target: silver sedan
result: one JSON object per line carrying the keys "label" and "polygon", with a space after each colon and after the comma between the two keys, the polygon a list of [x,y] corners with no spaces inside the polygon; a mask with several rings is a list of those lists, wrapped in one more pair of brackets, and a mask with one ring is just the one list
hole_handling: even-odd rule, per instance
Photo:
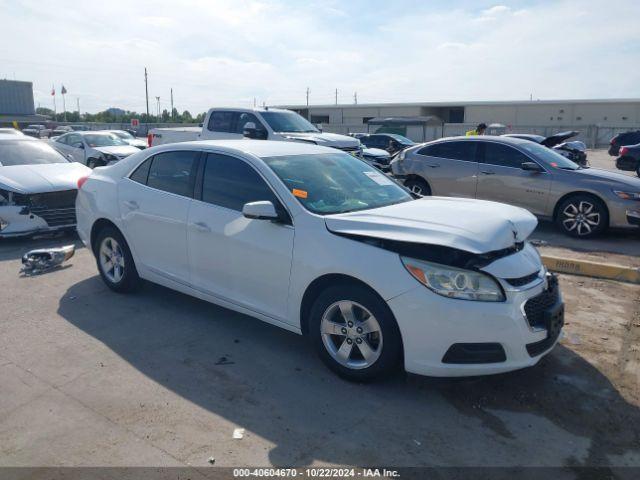
{"label": "silver sedan", "polygon": [[526,140],[504,137],[473,136],[446,138],[409,148],[392,161],[391,170],[394,175],[404,180],[406,186],[415,193],[426,195],[464,197],[492,200],[525,208],[540,218],[554,221],[563,232],[572,236],[584,238],[596,235],[609,227],[636,227],[640,225],[640,180],[626,175],[594,168],[583,168],[548,148]]}

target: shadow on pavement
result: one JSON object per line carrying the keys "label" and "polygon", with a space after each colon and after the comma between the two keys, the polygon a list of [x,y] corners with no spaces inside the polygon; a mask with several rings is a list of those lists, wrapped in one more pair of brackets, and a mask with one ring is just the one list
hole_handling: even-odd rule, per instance
{"label": "shadow on pavement", "polygon": [[97,276],[73,285],[59,302],[59,315],[112,350],[137,370],[185,399],[274,443],[268,458],[276,466],[302,466],[317,461],[351,465],[443,466],[512,465],[528,461],[530,465],[607,466],[613,458],[639,458],[640,409],[624,400],[605,376],[571,350],[560,346],[534,368],[491,377],[456,379],[438,379],[401,375],[379,384],[361,385],[344,382],[324,368],[305,339],[259,321],[149,283],[136,295],[116,295],[105,288]]}

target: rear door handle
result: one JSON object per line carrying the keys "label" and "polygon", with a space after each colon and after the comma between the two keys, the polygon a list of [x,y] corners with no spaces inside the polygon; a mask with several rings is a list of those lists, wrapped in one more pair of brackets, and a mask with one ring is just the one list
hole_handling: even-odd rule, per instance
{"label": "rear door handle", "polygon": [[210,233],[211,229],[206,223],[202,222],[195,222],[193,225],[196,230],[203,233]]}
{"label": "rear door handle", "polygon": [[123,202],[126,207],[131,210],[135,210],[139,209],[139,206],[137,202],[133,201],[125,201]]}
{"label": "rear door handle", "polygon": [[428,164],[426,165],[430,168],[436,168],[440,167],[440,164]]}
{"label": "rear door handle", "polygon": [[496,173],[492,171],[481,171],[482,174],[487,175],[493,175]]}

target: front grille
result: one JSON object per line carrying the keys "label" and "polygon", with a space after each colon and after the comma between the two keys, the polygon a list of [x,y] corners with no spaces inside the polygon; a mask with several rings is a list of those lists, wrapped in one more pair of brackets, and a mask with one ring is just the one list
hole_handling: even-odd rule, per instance
{"label": "front grille", "polygon": [[500,343],[458,343],[451,346],[444,355],[442,362],[449,364],[475,364],[498,363],[506,361],[506,355],[504,349]]}
{"label": "front grille", "polygon": [[514,278],[507,278],[504,280],[514,287],[518,287],[526,285],[532,282],[539,277],[539,271],[530,274],[522,277]]}
{"label": "front grille", "polygon": [[529,324],[532,328],[546,328],[546,323],[545,312],[559,301],[559,289],[554,285],[548,289],[527,301],[524,306],[525,315]]}
{"label": "front grille", "polygon": [[30,213],[44,219],[50,227],[71,226],[76,224],[75,202],[77,194],[77,190],[65,190],[67,191],[50,192],[37,194],[27,195],[14,194],[13,199],[17,205],[26,207],[25,213]]}

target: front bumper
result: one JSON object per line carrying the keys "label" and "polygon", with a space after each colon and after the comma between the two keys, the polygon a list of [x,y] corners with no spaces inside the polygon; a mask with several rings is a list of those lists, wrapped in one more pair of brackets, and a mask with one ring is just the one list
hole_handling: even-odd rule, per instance
{"label": "front bumper", "polygon": [[[396,318],[403,338],[405,369],[411,373],[432,376],[468,376],[494,374],[525,368],[534,365],[555,346],[559,337],[564,317],[562,298],[554,277],[544,277],[525,289],[505,289],[508,299],[504,302],[480,302],[451,299],[439,296],[420,286],[387,302]],[[459,344],[470,345],[484,345],[495,354],[495,343],[504,351],[504,360],[496,356],[490,363],[448,363],[451,357],[444,358],[452,347]],[[554,287],[556,303],[542,306],[549,318],[549,328],[543,327],[540,322],[530,322],[525,315],[525,304],[531,299],[549,292]]]}

